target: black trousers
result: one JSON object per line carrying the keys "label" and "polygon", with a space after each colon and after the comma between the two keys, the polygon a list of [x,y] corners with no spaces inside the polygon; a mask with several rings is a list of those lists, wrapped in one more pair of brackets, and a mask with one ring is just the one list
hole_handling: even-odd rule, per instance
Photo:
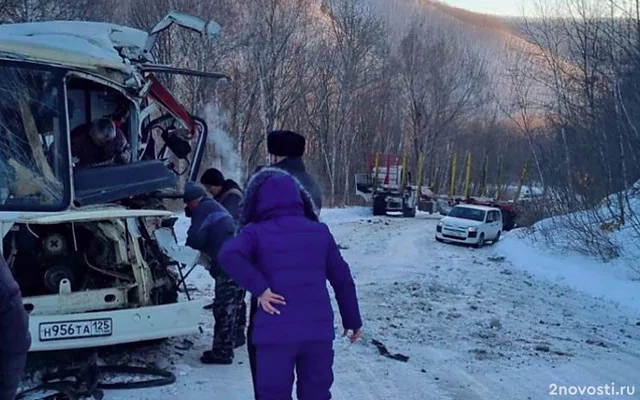
{"label": "black trousers", "polygon": [[0,400],[14,400],[17,391],[24,373],[27,357],[26,353],[16,354],[4,354],[0,353]]}
{"label": "black trousers", "polygon": [[256,376],[257,369],[256,358],[256,348],[253,343],[253,322],[254,316],[257,312],[258,308],[257,299],[252,296],[250,301],[251,305],[250,306],[249,323],[247,331],[247,346],[249,358],[252,380],[253,387],[254,393],[254,397],[256,400],[258,399],[257,395]]}

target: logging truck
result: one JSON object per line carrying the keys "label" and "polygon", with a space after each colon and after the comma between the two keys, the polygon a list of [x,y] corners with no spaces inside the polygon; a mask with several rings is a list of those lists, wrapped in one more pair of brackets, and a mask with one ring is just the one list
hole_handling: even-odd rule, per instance
{"label": "logging truck", "polygon": [[[424,157],[420,155],[417,165],[418,169],[415,184],[409,169],[409,160],[407,155],[399,155],[376,153],[368,157],[366,164],[366,172],[355,174],[356,194],[372,205],[373,216],[392,215],[401,215],[405,217],[415,217],[417,210],[432,214],[437,212],[445,216],[452,208],[461,203],[498,208],[502,211],[504,232],[515,228],[517,216],[521,209],[521,194],[527,170],[527,163],[523,168],[513,198],[509,200],[505,199],[507,187],[499,183],[491,186],[494,192],[492,198],[487,195],[490,187],[487,183],[487,159],[483,164],[483,182],[477,187],[471,185],[472,157],[469,152],[466,158],[464,176],[463,195],[456,194],[458,170],[458,154],[453,154],[450,170],[450,180],[447,193],[436,193],[434,184],[423,185],[423,173]],[[498,170],[501,171],[501,158],[498,158]],[[471,192],[477,192],[478,196],[473,196]]]}
{"label": "logging truck", "polygon": [[395,213],[400,214],[404,217],[415,217],[418,205],[418,195],[417,188],[411,185],[411,175],[408,170],[408,159],[406,155],[402,157],[389,154],[385,155],[377,154],[367,160],[367,173],[356,174],[356,194],[372,204],[373,216],[380,216],[389,213]]}

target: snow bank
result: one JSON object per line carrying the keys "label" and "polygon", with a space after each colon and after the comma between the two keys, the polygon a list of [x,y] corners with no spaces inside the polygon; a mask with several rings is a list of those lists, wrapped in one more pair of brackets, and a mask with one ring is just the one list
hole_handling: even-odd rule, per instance
{"label": "snow bank", "polygon": [[[628,190],[622,193],[624,202],[622,214],[619,202],[620,194],[613,194],[602,200],[598,206],[591,210],[581,211],[542,220],[533,225],[530,231],[530,239],[542,241],[547,245],[573,253],[582,253],[608,263],[625,265],[635,276],[640,277],[640,265],[637,261],[640,256],[640,180]],[[620,215],[624,215],[624,225],[620,224]]]}
{"label": "snow bank", "polygon": [[[517,229],[505,235],[495,248],[498,253],[505,256],[515,267],[541,277],[573,288],[593,296],[614,301],[627,309],[637,313],[640,309],[640,239],[638,232],[640,213],[640,181],[625,193],[626,202],[625,206],[626,224],[618,227],[616,221],[619,217],[618,194],[608,196],[596,209],[549,218],[538,222],[529,229]],[[602,251],[608,251],[608,245],[613,256],[606,260],[602,260],[592,255]]]}
{"label": "snow bank", "polygon": [[532,241],[530,236],[524,235],[523,230],[520,229],[507,233],[495,247],[497,253],[504,256],[517,268],[528,272],[532,274],[570,287],[593,296],[614,301],[626,308],[633,313],[640,312],[640,280],[632,280],[633,274],[624,261],[620,262],[604,263],[579,254],[563,252],[544,247],[542,243]]}

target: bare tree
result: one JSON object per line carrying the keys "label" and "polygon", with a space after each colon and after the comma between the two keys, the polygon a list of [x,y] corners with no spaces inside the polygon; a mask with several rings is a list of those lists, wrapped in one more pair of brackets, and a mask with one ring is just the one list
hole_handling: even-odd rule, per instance
{"label": "bare tree", "polygon": [[310,120],[310,124],[319,137],[323,138],[321,148],[330,184],[330,204],[336,204],[336,185],[340,175],[344,180],[342,203],[346,203],[351,183],[351,151],[360,131],[355,127],[354,102],[357,96],[362,96],[372,87],[372,83],[379,78],[381,50],[384,46],[386,35],[386,25],[364,0],[324,0],[322,10],[328,19],[327,38],[322,45],[322,56],[317,59],[319,68],[316,75],[322,77],[317,82],[315,95],[306,102],[311,109],[310,116],[318,117],[325,123],[317,124]]}
{"label": "bare tree", "polygon": [[507,117],[512,121],[517,128],[519,132],[523,134],[527,141],[536,167],[538,178],[544,190],[545,186],[545,181],[539,153],[535,136],[540,133],[538,128],[543,118],[544,111],[541,107],[540,100],[538,91],[536,90],[534,76],[537,70],[534,64],[532,64],[528,54],[520,52],[512,52],[508,54],[507,65],[508,76],[510,83],[509,87],[510,91],[509,96],[501,97],[507,101],[498,99],[498,104]]}
{"label": "bare tree", "polygon": [[411,124],[411,139],[416,158],[422,153],[427,160],[431,160],[430,170],[435,169],[435,148],[442,134],[454,123],[474,111],[475,107],[483,102],[485,70],[485,64],[481,55],[474,49],[464,44],[464,39],[455,37],[452,33],[430,25],[422,18],[416,18],[411,24],[409,31],[402,41],[400,51],[400,69],[408,101]]}
{"label": "bare tree", "polygon": [[524,24],[524,32],[528,41],[532,46],[524,49],[540,67],[536,81],[547,88],[554,95],[545,106],[550,117],[556,122],[559,130],[564,152],[563,156],[565,177],[565,183],[570,194],[566,196],[567,200],[571,200],[574,192],[573,187],[572,162],[569,146],[569,142],[565,125],[569,117],[568,107],[569,101],[568,91],[564,90],[568,87],[566,79],[570,66],[563,58],[565,40],[562,27],[564,21],[556,19],[557,9],[543,0],[536,0],[534,7],[537,15],[534,21],[525,17]]}
{"label": "bare tree", "polygon": [[[430,166],[427,173],[444,183],[451,154],[472,150],[475,159],[503,154],[506,180],[518,175],[521,164],[516,167],[527,145],[526,137],[512,134],[495,113],[495,98],[491,98],[493,85],[481,39],[474,41],[466,22],[477,28],[495,29],[499,21],[452,11],[445,6],[427,7],[420,3],[399,2],[392,6],[381,0],[256,0],[248,2],[229,0],[153,0],[11,0],[4,3],[0,0],[0,12],[5,4],[4,20],[9,22],[66,19],[106,21],[148,30],[170,11],[177,11],[219,21],[223,32],[217,40],[205,40],[187,30],[173,28],[161,34],[154,50],[157,62],[178,67],[210,71],[221,70],[230,73],[233,80],[223,88],[201,78],[159,74],[162,81],[192,113],[202,114],[207,104],[214,103],[219,111],[214,125],[230,133],[234,148],[241,154],[245,170],[250,170],[264,160],[265,134],[276,127],[303,131],[307,138],[307,160],[314,173],[328,190],[331,204],[342,205],[351,202],[353,171],[364,166],[368,154],[374,151],[413,153],[412,162],[416,162],[420,153],[426,153]],[[210,145],[208,156],[221,150]],[[544,172],[546,158],[540,156],[541,168]],[[635,107],[626,101],[630,116]],[[457,24],[450,21],[461,19],[466,23]]]}
{"label": "bare tree", "polygon": [[117,8],[117,0],[5,0],[0,2],[0,11],[4,21],[13,23],[20,22],[32,22],[52,20],[84,20],[107,21],[112,19]]}
{"label": "bare tree", "polygon": [[311,2],[307,0],[295,0],[284,2],[276,0],[255,0],[246,9],[247,20],[252,29],[247,32],[246,42],[248,49],[248,60],[255,65],[256,76],[246,78],[258,80],[259,117],[262,124],[260,129],[262,142],[266,147],[266,134],[281,124],[294,103],[301,100],[309,91],[309,31],[311,24],[309,17]]}

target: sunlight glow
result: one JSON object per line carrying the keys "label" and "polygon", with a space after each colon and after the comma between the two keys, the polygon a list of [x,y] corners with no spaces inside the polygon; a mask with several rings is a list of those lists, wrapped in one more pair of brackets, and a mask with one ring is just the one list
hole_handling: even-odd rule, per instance
{"label": "sunlight glow", "polygon": [[445,0],[444,2],[449,5],[465,9],[470,11],[503,16],[522,16],[524,10],[524,15],[529,14],[533,2],[530,0]]}

